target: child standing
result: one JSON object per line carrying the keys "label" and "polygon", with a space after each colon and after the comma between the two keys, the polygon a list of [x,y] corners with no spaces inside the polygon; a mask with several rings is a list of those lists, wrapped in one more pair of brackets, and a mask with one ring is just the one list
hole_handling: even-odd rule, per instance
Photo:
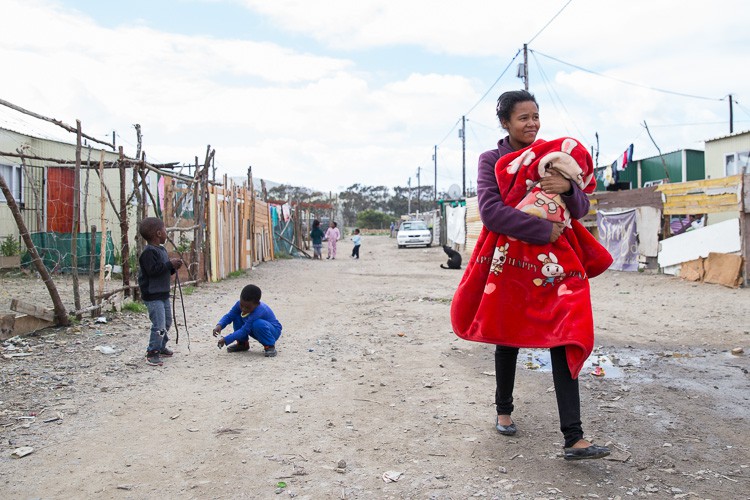
{"label": "child standing", "polygon": [[154,217],[149,217],[142,220],[139,233],[148,243],[144,248],[139,258],[139,272],[138,281],[142,298],[147,308],[151,322],[150,337],[146,355],[146,362],[153,366],[159,366],[163,364],[161,357],[171,357],[174,352],[166,347],[169,338],[167,333],[172,323],[172,313],[169,300],[171,276],[182,266],[182,260],[177,258],[170,259],[167,252],[163,245],[166,241],[167,235],[165,226],[162,220]]}
{"label": "child standing", "polygon": [[327,259],[335,259],[336,255],[337,247],[337,242],[340,237],[340,232],[337,227],[337,222],[331,221],[327,230],[325,234],[328,244],[328,252]]}
{"label": "child standing", "polygon": [[316,219],[313,222],[313,228],[310,233],[311,238],[314,251],[313,259],[322,259],[322,240],[325,235],[323,231],[320,228],[320,221]]}
{"label": "child standing", "polygon": [[359,259],[359,253],[361,242],[360,229],[355,228],[353,232],[352,241],[354,245],[352,252],[352,258]]}
{"label": "child standing", "polygon": [[218,348],[222,347],[236,341],[234,345],[227,347],[228,352],[248,351],[249,347],[249,337],[254,339],[264,346],[265,357],[274,357],[277,353],[275,345],[282,332],[282,326],[269,306],[261,301],[261,289],[254,285],[247,285],[242,289],[239,301],[231,308],[229,312],[220,319],[213,331],[213,336],[217,337],[224,327],[232,323],[234,331],[230,334],[222,337],[218,340]]}

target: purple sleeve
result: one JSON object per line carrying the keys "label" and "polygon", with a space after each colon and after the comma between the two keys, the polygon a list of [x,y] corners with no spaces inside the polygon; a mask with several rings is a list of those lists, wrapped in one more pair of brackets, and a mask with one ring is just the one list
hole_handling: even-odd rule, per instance
{"label": "purple sleeve", "polygon": [[569,196],[563,193],[562,198],[571,215],[571,218],[575,219],[579,219],[583,217],[589,212],[590,202],[587,196],[578,186],[571,182],[572,190],[573,191]]}
{"label": "purple sleeve", "polygon": [[[477,188],[478,201],[480,216],[483,223],[488,229],[494,232],[507,235],[529,243],[539,245],[548,243],[552,230],[552,222],[525,213],[504,204],[500,194],[494,170],[500,154],[496,151],[487,151],[480,156],[478,169]],[[575,198],[575,194],[571,198]]]}

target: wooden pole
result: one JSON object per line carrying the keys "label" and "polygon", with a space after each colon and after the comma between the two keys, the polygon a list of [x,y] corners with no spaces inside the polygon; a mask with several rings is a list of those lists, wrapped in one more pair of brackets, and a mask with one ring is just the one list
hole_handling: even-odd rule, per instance
{"label": "wooden pole", "polygon": [[58,326],[66,326],[70,324],[67,314],[56,287],[48,271],[44,265],[32,241],[18,206],[9,187],[6,182],[4,177],[0,173],[0,189],[4,194],[8,208],[10,209],[13,216],[19,229],[20,235],[31,255],[31,262],[37,270],[42,280],[47,288],[53,303],[55,321]]}
{"label": "wooden pole", "polygon": [[252,166],[248,166],[248,181],[250,200],[250,235],[249,235],[251,242],[251,260],[250,258],[251,267],[256,263],[256,242],[255,205],[255,194],[253,177],[252,172]]}
{"label": "wooden pole", "polygon": [[[76,144],[75,157],[76,161],[73,194],[73,222],[71,234],[71,262],[74,300],[75,310],[81,310],[78,270],[77,249],[77,243],[79,231],[79,209],[81,153],[81,124],[80,120],[76,120]],[[81,315],[77,314],[77,319],[81,319]]]}
{"label": "wooden pole", "polygon": [[131,276],[130,263],[129,226],[129,222],[127,214],[126,183],[126,166],[123,160],[124,158],[123,149],[120,145],[119,150],[120,161],[119,164],[120,190],[120,201],[119,218],[121,234],[121,248],[122,282],[123,286],[127,287],[125,293],[125,297],[130,297],[130,274]]}
{"label": "wooden pole", "polygon": [[25,114],[54,124],[72,133],[76,133],[79,139],[82,136],[94,142],[111,147],[114,151],[114,145],[87,135],[81,133],[80,124],[79,122],[76,128],[66,124],[62,121],[40,115],[15,105],[7,101],[0,99],[0,104]]}
{"label": "wooden pole", "polygon": [[[96,246],[96,241],[97,227],[93,224],[90,228],[90,244],[89,271],[88,275],[89,279],[89,296],[91,305],[93,306],[97,305],[96,298],[94,281],[94,277]],[[96,315],[98,311],[95,309],[92,310],[92,317]]]}
{"label": "wooden pole", "polygon": [[[102,149],[100,156],[99,173],[101,181],[100,187],[101,231],[100,257],[99,264],[99,272],[98,295],[101,296],[103,292],[104,284],[104,267],[106,263],[106,249],[107,233],[105,212],[106,200],[104,187],[103,174],[104,151]],[[76,309],[81,309],[78,305]]]}

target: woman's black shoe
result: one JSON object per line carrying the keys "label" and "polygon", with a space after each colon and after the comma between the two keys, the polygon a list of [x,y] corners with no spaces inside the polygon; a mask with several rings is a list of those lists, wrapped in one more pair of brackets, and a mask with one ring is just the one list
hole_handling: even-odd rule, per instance
{"label": "woman's black shoe", "polygon": [[517,430],[515,423],[512,423],[506,426],[500,424],[496,422],[496,428],[499,433],[503,435],[510,436],[512,436],[516,434]]}
{"label": "woman's black shoe", "polygon": [[608,456],[610,453],[610,449],[604,446],[592,445],[585,448],[564,448],[564,460],[598,459]]}

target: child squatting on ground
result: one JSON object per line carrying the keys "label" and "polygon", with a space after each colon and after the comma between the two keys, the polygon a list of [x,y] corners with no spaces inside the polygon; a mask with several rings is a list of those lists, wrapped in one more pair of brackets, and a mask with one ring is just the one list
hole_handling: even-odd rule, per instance
{"label": "child squatting on ground", "polygon": [[250,346],[249,339],[253,338],[263,345],[266,358],[276,356],[275,344],[281,335],[282,327],[269,306],[261,301],[261,289],[254,285],[247,285],[242,289],[239,301],[231,308],[229,312],[220,319],[213,331],[213,337],[218,336],[224,327],[232,323],[234,332],[218,339],[218,348],[237,342],[227,348],[228,352],[248,351]]}
{"label": "child squatting on ground", "polygon": [[166,241],[167,235],[165,226],[162,220],[153,217],[149,217],[142,220],[139,230],[140,234],[148,243],[144,248],[139,258],[139,272],[138,281],[142,298],[147,308],[151,322],[150,336],[146,356],[147,363],[154,366],[159,366],[163,364],[161,357],[171,357],[174,353],[166,347],[169,338],[167,333],[172,323],[172,313],[169,299],[170,293],[171,276],[182,266],[182,260],[177,258],[170,259],[167,252],[163,245]]}

